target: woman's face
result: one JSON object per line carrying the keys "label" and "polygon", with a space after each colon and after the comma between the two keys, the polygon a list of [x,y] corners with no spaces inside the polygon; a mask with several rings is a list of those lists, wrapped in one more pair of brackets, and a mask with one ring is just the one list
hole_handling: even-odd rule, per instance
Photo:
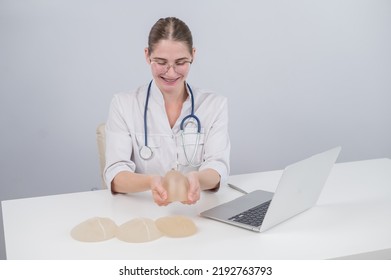
{"label": "woman's face", "polygon": [[146,61],[151,65],[151,69],[153,77],[157,85],[162,92],[167,93],[182,91],[184,86],[184,84],[190,69],[190,65],[193,60],[195,51],[194,48],[192,53],[189,52],[188,47],[185,42],[181,42],[169,40],[160,40],[154,47],[153,51],[150,54],[147,47],[145,50]]}

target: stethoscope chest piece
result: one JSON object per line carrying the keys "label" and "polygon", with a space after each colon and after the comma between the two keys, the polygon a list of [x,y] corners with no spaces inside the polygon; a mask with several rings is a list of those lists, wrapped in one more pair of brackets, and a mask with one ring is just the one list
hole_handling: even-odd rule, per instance
{"label": "stethoscope chest piece", "polygon": [[152,158],[153,154],[153,152],[151,148],[147,146],[142,146],[139,151],[140,157],[145,160],[148,160]]}

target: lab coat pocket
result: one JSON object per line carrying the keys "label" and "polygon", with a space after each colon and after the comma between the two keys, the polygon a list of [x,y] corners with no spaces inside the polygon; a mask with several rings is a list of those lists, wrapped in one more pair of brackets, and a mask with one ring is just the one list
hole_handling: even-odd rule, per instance
{"label": "lab coat pocket", "polygon": [[184,132],[180,132],[176,135],[177,149],[178,161],[179,165],[186,166],[190,166],[194,167],[202,164],[204,155],[204,143],[205,135],[201,129],[201,133],[198,133],[196,128],[185,128]]}

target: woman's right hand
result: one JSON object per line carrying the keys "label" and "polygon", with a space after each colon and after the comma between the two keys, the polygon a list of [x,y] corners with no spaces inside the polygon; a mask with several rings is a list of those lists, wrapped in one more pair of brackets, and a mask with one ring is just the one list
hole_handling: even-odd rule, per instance
{"label": "woman's right hand", "polygon": [[163,183],[163,178],[160,176],[153,176],[151,180],[151,189],[153,198],[156,204],[157,204],[160,206],[165,206],[169,204],[169,202],[167,201],[168,197],[168,196],[167,192],[163,186],[162,181]]}

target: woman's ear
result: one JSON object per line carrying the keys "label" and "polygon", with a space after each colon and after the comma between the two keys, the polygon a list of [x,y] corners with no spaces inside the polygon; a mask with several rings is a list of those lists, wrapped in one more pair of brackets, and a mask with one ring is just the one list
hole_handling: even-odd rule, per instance
{"label": "woman's ear", "polygon": [[145,58],[148,64],[150,64],[150,55],[148,47],[147,46],[144,50],[145,56]]}
{"label": "woman's ear", "polygon": [[196,54],[196,50],[194,47],[192,50],[192,60],[193,62]]}

